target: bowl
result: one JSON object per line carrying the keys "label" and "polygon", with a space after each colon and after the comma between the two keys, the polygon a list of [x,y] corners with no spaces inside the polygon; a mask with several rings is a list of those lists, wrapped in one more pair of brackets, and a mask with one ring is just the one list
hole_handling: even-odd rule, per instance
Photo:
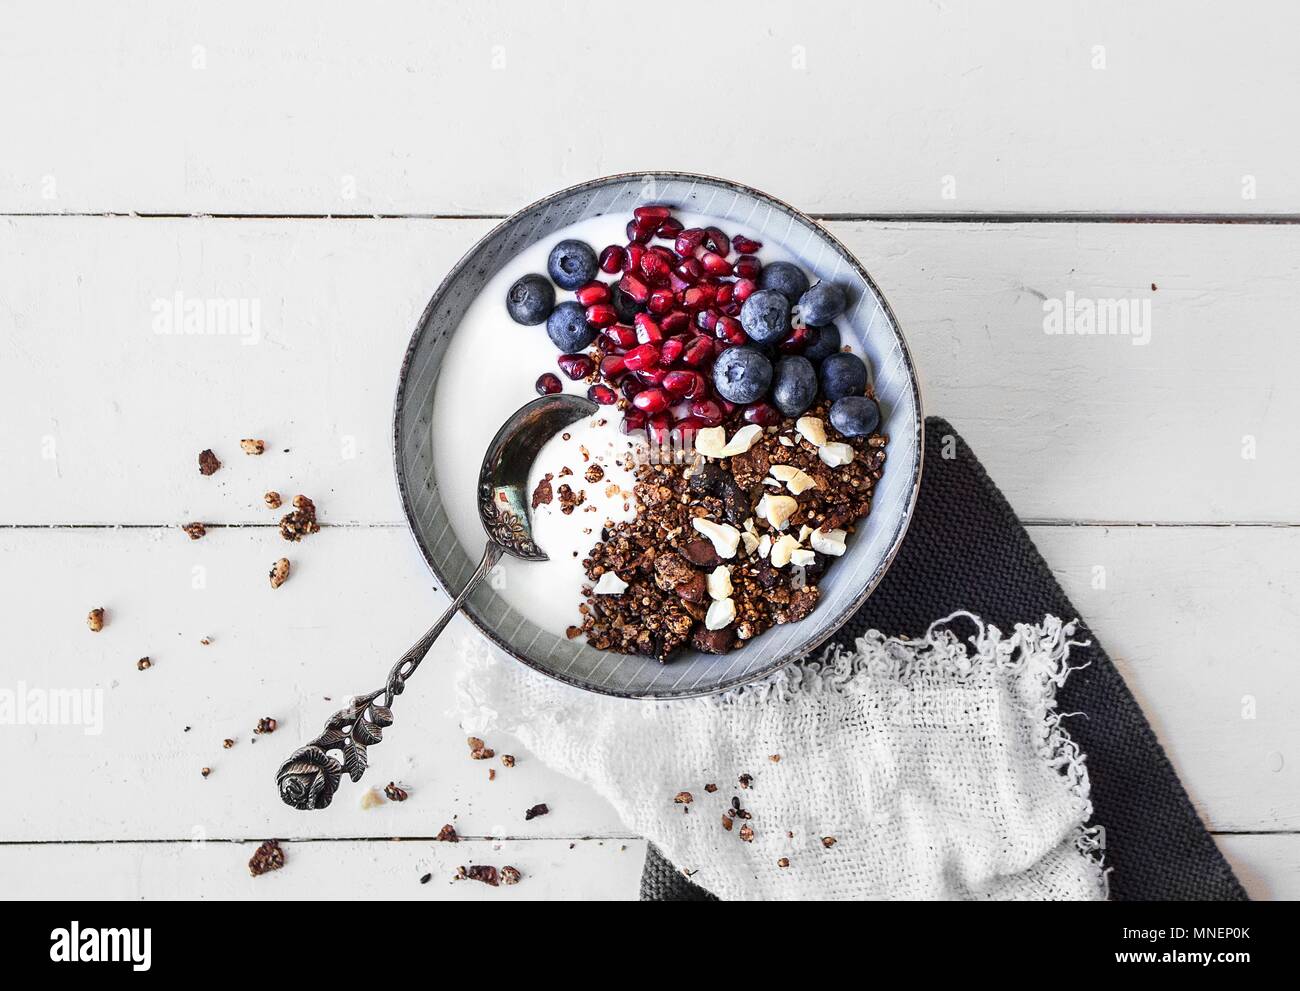
{"label": "bowl", "polygon": [[860,262],[824,228],[788,204],[759,191],[725,179],[675,172],[611,175],[556,192],[512,215],[474,245],[441,282],[417,323],[401,367],[394,408],[394,462],[402,504],[414,539],[441,588],[450,596],[461,590],[477,563],[478,549],[469,552],[456,537],[443,495],[448,486],[475,486],[478,464],[440,478],[433,451],[435,404],[441,362],[466,310],[492,276],[523,249],[580,220],[611,213],[630,217],[634,208],[651,202],[709,215],[754,230],[766,244],[780,245],[816,278],[837,281],[850,297],[846,315],[837,321],[844,341],[868,361],[889,441],[884,472],[875,492],[871,512],[850,538],[848,550],[822,577],[819,606],[802,621],[773,628],[726,656],[684,650],[664,665],[651,658],[595,650],[580,638],[570,641],[532,623],[486,582],[463,607],[468,619],[494,644],[531,668],[581,689],[627,698],[656,699],[700,696],[724,691],[766,676],[817,649],[848,620],[879,583],[899,549],[915,505],[922,468],[922,407],[917,378],[904,337],[885,299]]}

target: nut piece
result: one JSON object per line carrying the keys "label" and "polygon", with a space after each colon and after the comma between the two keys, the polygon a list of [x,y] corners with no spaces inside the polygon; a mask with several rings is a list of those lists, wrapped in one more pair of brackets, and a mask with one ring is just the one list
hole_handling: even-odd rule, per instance
{"label": "nut piece", "polygon": [[260,455],[264,453],[265,449],[265,441],[258,439],[241,439],[240,446],[245,453],[251,455]]}
{"label": "nut piece", "polygon": [[206,535],[206,528],[204,524],[200,522],[192,522],[182,526],[183,531],[193,540],[197,540]]}
{"label": "nut piece", "polygon": [[385,797],[390,801],[395,802],[401,802],[406,800],[409,796],[408,792],[399,786],[394,782],[390,781],[384,788]]}
{"label": "nut piece", "polygon": [[734,600],[730,597],[712,601],[707,611],[705,619],[705,628],[711,631],[720,630],[730,625],[736,619],[736,609]]}
{"label": "nut piece", "polygon": [[[748,530],[741,532],[741,538],[744,546],[745,554],[749,556],[753,555],[758,548],[760,543],[760,538]],[[752,522],[747,519],[747,523]]]}
{"label": "nut piece", "polygon": [[437,841],[454,843],[459,841],[459,837],[454,828],[451,824],[444,824],[435,838]]}
{"label": "nut piece", "polygon": [[770,557],[770,564],[776,568],[782,568],[790,563],[793,552],[798,549],[798,542],[792,535],[786,534],[778,539],[772,547]]}
{"label": "nut piece", "polygon": [[790,863],[789,859],[785,857],[781,857],[777,862],[778,866],[779,867],[784,869],[789,867]]}
{"label": "nut piece", "polygon": [[826,444],[819,448],[818,455],[821,461],[830,467],[838,467],[849,464],[854,460],[855,451],[848,443],[835,442]]}
{"label": "nut piece", "polygon": [[693,801],[693,797],[691,793],[687,791],[681,791],[674,797],[674,803],[679,804],[691,804]]}
{"label": "nut piece", "polygon": [[269,573],[269,578],[272,589],[277,588],[284,584],[288,579],[290,572],[290,561],[286,558],[281,558],[274,563]]}
{"label": "nut piece", "polygon": [[549,814],[549,807],[544,803],[540,803],[528,809],[525,813],[525,820],[529,821],[537,817]]}
{"label": "nut piece", "polygon": [[745,842],[752,842],[754,834],[752,827],[747,823],[742,825],[739,832],[740,839]]}
{"label": "nut piece", "polygon": [[264,494],[264,501],[267,506],[272,509],[278,509],[282,504],[281,496],[277,491],[271,490]]}
{"label": "nut piece", "polygon": [[811,546],[816,552],[832,556],[842,556],[846,549],[846,532],[842,529],[835,529],[824,531],[819,529],[811,532]]}
{"label": "nut piece", "polygon": [[814,552],[810,550],[802,548],[798,548],[791,552],[790,563],[800,567],[809,567],[815,564],[816,556]]}
{"label": "nut piece", "polygon": [[733,456],[739,454],[746,453],[763,433],[763,427],[757,424],[749,424],[742,426],[722,450],[723,456]]}
{"label": "nut piece", "polygon": [[796,430],[804,438],[819,448],[826,444],[827,440],[823,421],[817,417],[805,416],[798,419],[796,423]]}
{"label": "nut piece", "polygon": [[756,509],[757,513],[765,518],[775,529],[784,529],[789,520],[798,509],[798,502],[791,496],[765,494],[760,501]]}
{"label": "nut piece", "polygon": [[724,456],[723,452],[726,445],[724,427],[716,426],[697,430],[694,443],[695,450],[708,457],[719,458]]}
{"label": "nut piece", "polygon": [[791,493],[795,495],[816,487],[816,481],[806,473],[792,465],[782,464],[775,464],[770,467],[770,474],[780,482],[784,482]]}
{"label": "nut piece", "polygon": [[137,666],[138,670],[143,671],[148,670],[153,664],[148,656],[140,658],[137,662]]}
{"label": "nut piece", "polygon": [[516,868],[509,865],[501,867],[500,876],[500,883],[503,885],[514,885],[520,882],[522,876],[520,871]]}
{"label": "nut piece", "polygon": [[274,732],[278,726],[277,720],[271,717],[262,717],[257,723],[254,732],[256,734],[269,734]]}
{"label": "nut piece", "polygon": [[256,877],[271,871],[283,868],[285,864],[285,854],[276,840],[268,840],[261,844],[249,860],[248,865],[251,876]]}
{"label": "nut piece", "polygon": [[628,583],[624,581],[613,571],[605,571],[600,577],[593,590],[594,594],[605,595],[621,595],[628,587]]}
{"label": "nut piece", "polygon": [[692,522],[694,529],[709,539],[719,557],[726,559],[734,557],[739,543],[740,533],[737,529],[727,524],[719,524],[713,521],[700,517],[695,517]]}
{"label": "nut piece", "polygon": [[516,758],[510,754],[503,754],[501,757],[502,764],[508,768],[513,768],[516,764]]}
{"label": "nut piece", "polygon": [[105,610],[101,607],[96,607],[89,611],[87,619],[88,628],[93,632],[100,632],[104,626],[105,614]]}
{"label": "nut piece", "polygon": [[206,449],[199,454],[198,459],[200,473],[205,476],[209,476],[213,474],[221,467],[221,463],[217,458],[211,449]]}
{"label": "nut piece", "polygon": [[709,597],[715,600],[722,600],[731,596],[733,589],[729,567],[720,565],[711,572],[707,580]]}

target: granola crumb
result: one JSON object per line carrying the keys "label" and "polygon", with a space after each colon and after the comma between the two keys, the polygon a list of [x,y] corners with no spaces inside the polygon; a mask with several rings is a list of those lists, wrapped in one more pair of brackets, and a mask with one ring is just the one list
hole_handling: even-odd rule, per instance
{"label": "granola crumb", "polygon": [[189,536],[191,540],[198,540],[205,536],[207,531],[205,525],[200,522],[191,522],[182,526],[182,530]]}
{"label": "granola crumb", "polygon": [[396,802],[401,802],[406,801],[409,796],[408,792],[391,780],[384,788],[384,795],[389,801]]}
{"label": "granola crumb", "polygon": [[152,660],[147,656],[140,658],[137,662],[137,670],[144,671],[152,667]]}
{"label": "granola crumb", "polygon": [[681,791],[674,797],[674,803],[679,804],[689,804],[693,802],[693,795],[687,791]]}
{"label": "granola crumb", "polygon": [[468,737],[467,741],[470,751],[470,757],[474,760],[486,760],[495,757],[495,751],[487,747],[482,739],[475,737]]}
{"label": "granola crumb", "polygon": [[459,842],[460,838],[455,829],[451,824],[444,824],[435,838],[437,841],[454,843]]}
{"label": "granola crumb", "polygon": [[211,638],[205,636],[199,641],[201,645],[206,646],[211,645],[212,641],[213,642]]}
{"label": "granola crumb", "polygon": [[525,820],[528,821],[540,816],[549,814],[549,807],[544,803],[540,803],[528,809],[525,813]]}
{"label": "granola crumb", "polygon": [[276,509],[280,508],[282,504],[282,500],[280,494],[276,491],[272,490],[265,493],[263,498],[266,505],[271,509]]}
{"label": "granola crumb", "polygon": [[553,478],[552,473],[546,473],[535,488],[531,498],[531,504],[533,509],[537,509],[540,505],[549,505],[553,500],[553,491],[551,483]]}
{"label": "granola crumb", "polygon": [[595,484],[601,481],[604,476],[604,470],[599,464],[593,463],[585,470],[584,477],[587,482]]}
{"label": "granola crumb", "polygon": [[722,826],[726,831],[730,831],[733,829],[734,821],[730,816],[724,814],[721,818]]}
{"label": "granola crumb", "polygon": [[753,782],[752,774],[744,773],[738,777],[738,782],[741,789],[749,789]]}
{"label": "granola crumb", "polygon": [[822,846],[829,849],[834,846],[838,840],[833,836],[826,836],[821,838]]}
{"label": "granola crumb", "polygon": [[248,455],[262,455],[265,450],[265,442],[260,439],[242,439],[240,442],[241,449]]}
{"label": "granola crumb", "polygon": [[281,518],[279,527],[282,538],[293,543],[299,541],[305,536],[318,532],[320,528],[317,519],[316,508],[312,500],[301,494],[294,496],[292,504],[295,509]]}
{"label": "granola crumb", "polygon": [[774,763],[779,763],[781,759],[781,754],[774,754],[769,756],[769,760]]}
{"label": "granola crumb", "polygon": [[206,476],[210,476],[220,469],[222,465],[211,449],[204,449],[198,456],[198,461],[200,474]]}
{"label": "granola crumb", "polygon": [[496,780],[496,772],[495,768],[488,768],[488,778],[489,782]]}
{"label": "granola crumb", "polygon": [[105,610],[101,607],[97,607],[90,610],[87,617],[87,625],[91,632],[100,632],[103,628],[105,620]]}
{"label": "granola crumb", "polygon": [[778,866],[784,869],[790,867],[790,860],[786,857],[781,857],[777,862]]}
{"label": "granola crumb", "polygon": [[230,738],[223,739],[223,749],[232,749],[235,745],[235,740]]}
{"label": "granola crumb", "polygon": [[277,840],[267,840],[260,845],[249,860],[248,865],[251,876],[256,877],[274,870],[279,870],[285,866],[286,858],[284,853]]}
{"label": "granola crumb", "polygon": [[521,873],[517,868],[508,865],[501,868],[500,879],[502,885],[513,885],[518,884],[522,877]]}
{"label": "granola crumb", "polygon": [[714,783],[709,783],[704,786],[704,790],[708,793],[713,793],[718,790],[718,786]]}
{"label": "granola crumb", "polygon": [[203,778],[207,778],[211,773],[211,767],[202,767],[200,773]]}
{"label": "granola crumb", "polygon": [[740,839],[745,842],[752,842],[754,834],[752,827],[747,822],[741,826],[739,833]]}
{"label": "granola crumb", "polygon": [[275,589],[283,585],[288,579],[290,572],[290,561],[286,558],[279,558],[272,566],[269,573],[269,580],[272,588]]}
{"label": "granola crumb", "polygon": [[507,754],[503,754],[501,757],[501,761],[504,766],[508,768],[513,768],[516,764],[516,759],[513,755]]}
{"label": "granola crumb", "polygon": [[278,728],[278,724],[277,720],[271,717],[261,717],[258,721],[254,730],[254,734],[269,734],[274,732]]}
{"label": "granola crumb", "polygon": [[466,879],[479,881],[492,886],[499,886],[499,875],[496,867],[488,865],[472,865],[467,868],[463,866],[458,869],[457,876],[458,880]]}

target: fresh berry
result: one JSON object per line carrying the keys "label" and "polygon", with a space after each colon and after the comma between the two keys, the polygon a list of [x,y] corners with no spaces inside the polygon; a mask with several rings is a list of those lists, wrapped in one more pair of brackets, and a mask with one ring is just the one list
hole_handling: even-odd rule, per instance
{"label": "fresh berry", "polygon": [[535,387],[538,394],[544,396],[559,393],[563,387],[560,379],[555,374],[547,372],[539,376],[535,383]]}
{"label": "fresh berry", "polygon": [[707,399],[699,399],[691,403],[690,410],[690,415],[698,420],[706,427],[718,426],[722,423],[724,416],[724,411],[718,403]]}
{"label": "fresh berry", "polygon": [[575,292],[576,300],[586,306],[608,302],[610,297],[610,287],[604,283],[597,281],[586,283]]}
{"label": "fresh berry", "polygon": [[840,352],[826,358],[822,361],[820,370],[822,395],[832,402],[847,396],[860,396],[864,393],[868,379],[867,367],[860,357],[847,352]]}
{"label": "fresh berry", "polygon": [[789,262],[777,261],[764,266],[758,276],[758,284],[761,289],[771,289],[782,293],[790,301],[798,300],[809,288],[809,283],[807,278],[799,267]]}
{"label": "fresh berry", "polygon": [[574,290],[595,278],[598,268],[597,260],[594,250],[584,242],[573,239],[567,239],[557,244],[551,251],[548,260],[548,272],[552,280],[561,288],[568,290]]}
{"label": "fresh berry", "polygon": [[655,367],[660,363],[660,352],[655,345],[647,343],[634,348],[624,356],[625,366],[628,370],[636,372]]}
{"label": "fresh berry", "polygon": [[816,371],[812,363],[805,357],[794,355],[784,357],[778,361],[775,370],[772,394],[773,402],[783,415],[793,418],[802,415],[812,404],[817,397],[818,383]]}
{"label": "fresh berry", "polygon": [[718,317],[714,329],[715,337],[733,344],[739,345],[747,343],[746,335],[739,320],[731,316],[724,315]]}
{"label": "fresh berry", "polygon": [[657,388],[649,388],[637,394],[632,400],[634,407],[649,414],[659,413],[667,409],[670,404],[669,397],[663,389]]}
{"label": "fresh berry", "polygon": [[710,227],[706,229],[703,244],[708,250],[725,257],[731,251],[731,241],[718,227]]}
{"label": "fresh berry", "polygon": [[840,351],[841,347],[841,337],[839,329],[832,323],[821,327],[815,328],[816,332],[815,339],[804,348],[803,355],[815,363],[820,362],[827,357]]}
{"label": "fresh berry", "polygon": [[665,390],[672,396],[682,398],[695,398],[703,391],[704,383],[703,376],[696,372],[683,370],[672,370],[665,376],[663,384]]}
{"label": "fresh berry", "polygon": [[763,398],[771,384],[773,373],[771,362],[756,349],[745,346],[732,346],[723,351],[716,360],[713,372],[714,387],[722,398],[734,403],[743,404],[751,403]]}
{"label": "fresh berry", "polygon": [[598,260],[598,264],[601,270],[608,274],[614,274],[621,271],[626,257],[626,250],[619,245],[611,244],[602,250]]}
{"label": "fresh berry", "polygon": [[616,285],[611,290],[611,302],[621,323],[630,324],[637,313],[644,309],[633,298]]}
{"label": "fresh berry", "polygon": [[649,205],[635,208],[633,212],[634,217],[638,220],[646,220],[653,219],[658,222],[668,218],[672,212],[668,206],[657,205]]}
{"label": "fresh berry", "polygon": [[713,343],[709,338],[702,336],[696,336],[690,341],[682,355],[682,362],[695,368],[703,365],[713,357]]}
{"label": "fresh berry", "polygon": [[587,394],[588,398],[600,405],[613,405],[617,400],[617,394],[610,388],[602,384],[594,384],[588,388]]}
{"label": "fresh berry", "polygon": [[666,217],[658,226],[654,236],[669,240],[673,240],[683,231],[683,224],[679,221],[671,217]]}
{"label": "fresh berry", "polygon": [[670,338],[660,342],[660,363],[665,366],[670,366],[680,358],[685,350],[685,342],[680,338]]}
{"label": "fresh berry", "polygon": [[752,423],[764,426],[774,426],[781,422],[781,413],[773,406],[765,402],[757,402],[745,407],[741,414],[746,423]]}
{"label": "fresh berry", "polygon": [[555,306],[555,291],[550,281],[540,274],[530,274],[522,277],[512,284],[507,294],[507,310],[513,321],[526,326],[534,326],[545,321]]}
{"label": "fresh berry", "polygon": [[748,279],[755,279],[760,273],[762,266],[760,261],[753,255],[743,255],[734,263],[734,272],[738,277]]}
{"label": "fresh berry", "polygon": [[856,395],[840,398],[832,404],[829,416],[832,426],[843,435],[852,437],[866,436],[872,433],[879,427],[881,414],[876,401],[866,396]]}
{"label": "fresh berry", "polygon": [[763,289],[753,294],[746,299],[741,309],[740,320],[742,326],[751,339],[761,344],[776,343],[786,336],[789,330],[790,308],[788,299],[780,292],[772,289]]}
{"label": "fresh berry", "polygon": [[610,343],[616,347],[625,348],[632,348],[637,342],[634,328],[622,324],[604,327],[601,332]]}
{"label": "fresh berry", "polygon": [[576,381],[584,379],[591,375],[595,368],[594,360],[588,354],[562,354],[557,358],[557,363],[566,376],[572,380]]}
{"label": "fresh berry", "polygon": [[642,279],[628,271],[618,283],[618,287],[638,304],[645,304],[648,300],[650,292],[649,288]]}
{"label": "fresh berry", "polygon": [[757,253],[762,247],[762,243],[757,241],[752,240],[742,235],[737,235],[732,238],[732,246],[737,253],[751,255]]}
{"label": "fresh berry", "polygon": [[661,329],[654,319],[648,313],[638,313],[634,319],[634,325],[638,343],[642,344],[657,343],[662,340],[663,336]]}
{"label": "fresh berry", "polygon": [[795,354],[803,353],[807,345],[816,340],[819,328],[800,324],[793,329],[790,334],[781,341],[778,349],[784,353]]}
{"label": "fresh berry", "polygon": [[794,310],[803,324],[820,327],[829,324],[844,312],[847,306],[847,300],[843,289],[835,283],[819,282],[800,296]]}
{"label": "fresh berry", "polygon": [[685,257],[691,256],[695,250],[705,240],[706,232],[701,228],[688,228],[680,232],[676,238],[674,247],[678,255]]}
{"label": "fresh berry", "polygon": [[612,379],[622,374],[626,369],[625,362],[623,356],[615,354],[610,354],[601,359],[600,366],[601,374],[607,378]]}
{"label": "fresh berry", "polygon": [[613,325],[618,319],[617,312],[611,304],[605,303],[600,303],[586,307],[585,313],[587,321],[593,326],[599,328]]}
{"label": "fresh berry", "polygon": [[594,341],[598,333],[597,329],[588,323],[584,307],[576,301],[565,301],[554,308],[546,322],[547,335],[558,349],[568,354],[584,350]]}

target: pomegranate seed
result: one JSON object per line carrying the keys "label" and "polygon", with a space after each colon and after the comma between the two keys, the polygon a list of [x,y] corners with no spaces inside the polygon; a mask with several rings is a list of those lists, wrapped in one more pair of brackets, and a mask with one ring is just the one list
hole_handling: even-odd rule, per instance
{"label": "pomegranate seed", "polygon": [[731,251],[731,243],[728,237],[717,227],[708,227],[702,243],[710,250],[724,257]]}
{"label": "pomegranate seed", "polygon": [[727,341],[733,344],[745,344],[748,339],[739,320],[731,316],[719,316],[714,331],[716,337]]}
{"label": "pomegranate seed", "polygon": [[735,317],[739,316],[742,308],[742,304],[734,300],[722,306],[720,311],[725,315]]}
{"label": "pomegranate seed", "polygon": [[669,240],[674,240],[683,231],[683,224],[675,218],[668,217],[661,222],[656,230],[656,236]]}
{"label": "pomegranate seed", "polygon": [[733,300],[743,303],[757,288],[756,284],[752,279],[746,278],[740,278],[733,284],[732,296]]}
{"label": "pomegranate seed", "polygon": [[636,334],[632,327],[619,324],[603,328],[602,333],[613,345],[622,348],[630,348],[635,346],[637,342]]}
{"label": "pomegranate seed", "polygon": [[634,409],[625,411],[623,420],[620,424],[620,430],[625,434],[631,433],[642,430],[645,426],[646,422],[646,418],[644,414]]}
{"label": "pomegranate seed", "polygon": [[623,356],[610,354],[601,359],[600,370],[603,376],[613,379],[627,370]]}
{"label": "pomegranate seed", "polygon": [[634,272],[639,270],[640,262],[644,251],[644,247],[638,244],[629,244],[625,252],[622,268],[624,272]]}
{"label": "pomegranate seed", "polygon": [[660,362],[661,366],[670,366],[677,361],[684,351],[685,345],[683,341],[679,338],[671,338],[664,341],[660,346]]}
{"label": "pomegranate seed", "polygon": [[780,342],[779,349],[785,353],[798,353],[816,341],[816,328],[807,326],[800,326],[793,329],[791,333]]}
{"label": "pomegranate seed", "polygon": [[714,301],[716,294],[715,287],[708,285],[696,285],[686,290],[683,295],[682,302],[687,309],[696,310],[707,309]]}
{"label": "pomegranate seed", "polygon": [[584,306],[590,306],[600,303],[608,302],[610,297],[609,288],[606,284],[598,281],[593,281],[585,284],[575,291],[576,300]]}
{"label": "pomegranate seed", "polygon": [[742,235],[737,235],[732,238],[732,245],[738,253],[751,255],[757,253],[762,247],[762,243],[757,241],[752,240]]}
{"label": "pomegranate seed", "polygon": [[745,422],[765,426],[777,425],[782,419],[781,415],[775,407],[765,402],[757,402],[744,408],[742,415]]}
{"label": "pomegranate seed", "polygon": [[660,288],[651,292],[647,305],[650,312],[657,315],[665,313],[675,305],[675,298],[672,291]]}
{"label": "pomegranate seed", "polygon": [[637,313],[634,318],[637,339],[639,343],[644,344],[656,343],[662,340],[663,336],[659,326],[648,313]]}
{"label": "pomegranate seed", "polygon": [[689,435],[702,428],[710,425],[697,417],[688,415],[677,419],[675,427],[676,431],[680,432],[684,440],[687,435]]}
{"label": "pomegranate seed", "polygon": [[762,267],[761,263],[754,255],[743,255],[734,263],[734,272],[739,277],[747,279],[756,279]]}
{"label": "pomegranate seed", "polygon": [[728,401],[719,396],[717,397],[717,401],[722,408],[725,416],[731,415],[736,410],[736,404]]}
{"label": "pomegranate seed", "polygon": [[675,241],[674,248],[679,255],[690,256],[694,251],[705,239],[706,233],[702,228],[688,228],[679,233]]}
{"label": "pomegranate seed", "polygon": [[639,393],[645,389],[646,385],[633,376],[626,376],[620,383],[620,390],[625,398],[630,401]]}
{"label": "pomegranate seed", "polygon": [[633,299],[636,303],[644,303],[648,301],[650,291],[646,284],[629,272],[623,276],[619,283],[619,288]]}
{"label": "pomegranate seed", "polygon": [[658,224],[659,220],[655,218],[649,218],[645,220],[634,220],[628,222],[626,229],[626,236],[630,242],[643,243],[649,240]]}
{"label": "pomegranate seed", "polygon": [[585,354],[561,354],[557,359],[557,363],[563,372],[572,380],[581,380],[591,375],[595,368],[595,364],[592,358]]}
{"label": "pomegranate seed", "polygon": [[690,414],[701,421],[704,425],[710,427],[720,425],[724,416],[722,408],[714,401],[706,399],[693,401],[690,406]]}
{"label": "pomegranate seed", "polygon": [[700,261],[706,273],[713,276],[728,276],[732,274],[733,267],[722,254],[707,251],[701,256]]}
{"label": "pomegranate seed", "polygon": [[666,444],[669,440],[672,427],[671,419],[665,414],[660,414],[650,418],[648,425],[649,433],[654,442],[661,445]]}
{"label": "pomegranate seed", "polygon": [[697,373],[688,371],[671,371],[665,376],[663,384],[665,390],[674,397],[684,397],[695,385]]}
{"label": "pomegranate seed", "polygon": [[639,220],[646,219],[654,219],[661,220],[670,216],[671,212],[669,207],[662,205],[648,205],[635,208],[633,212],[634,217]]}
{"label": "pomegranate seed", "polygon": [[626,256],[626,252],[624,248],[616,244],[612,244],[603,249],[599,257],[598,263],[601,270],[609,274],[617,273],[622,269]]}
{"label": "pomegranate seed", "polygon": [[709,338],[702,336],[696,336],[686,348],[681,359],[687,364],[698,368],[713,357],[713,344]]}
{"label": "pomegranate seed", "polygon": [[663,317],[660,322],[661,329],[667,337],[684,331],[689,327],[690,317],[686,312],[679,310],[674,310]]}
{"label": "pomegranate seed", "polygon": [[601,384],[593,384],[587,391],[588,398],[600,405],[613,405],[617,400],[617,395],[612,389],[605,385]]}
{"label": "pomegranate seed", "polygon": [[642,256],[640,269],[647,279],[656,284],[667,282],[671,271],[670,264],[660,255],[653,251],[648,251]]}
{"label": "pomegranate seed", "polygon": [[657,366],[660,356],[659,349],[652,344],[647,343],[634,348],[624,356],[625,367],[631,371],[636,372]]}
{"label": "pomegranate seed", "polygon": [[547,372],[539,376],[535,383],[535,387],[538,394],[544,396],[561,392],[563,387],[559,378],[555,374]]}
{"label": "pomegranate seed", "polygon": [[717,286],[715,301],[719,306],[723,306],[731,302],[734,290],[734,283],[723,282]]}
{"label": "pomegranate seed", "polygon": [[635,372],[634,375],[642,382],[648,385],[657,386],[661,385],[668,370],[658,367],[651,368],[645,368]]}
{"label": "pomegranate seed", "polygon": [[693,257],[688,257],[678,264],[674,271],[675,275],[689,285],[693,285],[703,277],[704,273],[703,265]]}
{"label": "pomegranate seed", "polygon": [[718,315],[715,310],[700,310],[696,316],[696,325],[701,330],[711,333],[715,330],[718,319]]}
{"label": "pomegranate seed", "polygon": [[632,401],[636,408],[651,414],[661,412],[669,407],[669,398],[663,389],[655,388],[649,388],[637,394]]}
{"label": "pomegranate seed", "polygon": [[586,321],[596,327],[605,327],[614,324],[617,320],[617,314],[612,305],[601,303],[586,307]]}

